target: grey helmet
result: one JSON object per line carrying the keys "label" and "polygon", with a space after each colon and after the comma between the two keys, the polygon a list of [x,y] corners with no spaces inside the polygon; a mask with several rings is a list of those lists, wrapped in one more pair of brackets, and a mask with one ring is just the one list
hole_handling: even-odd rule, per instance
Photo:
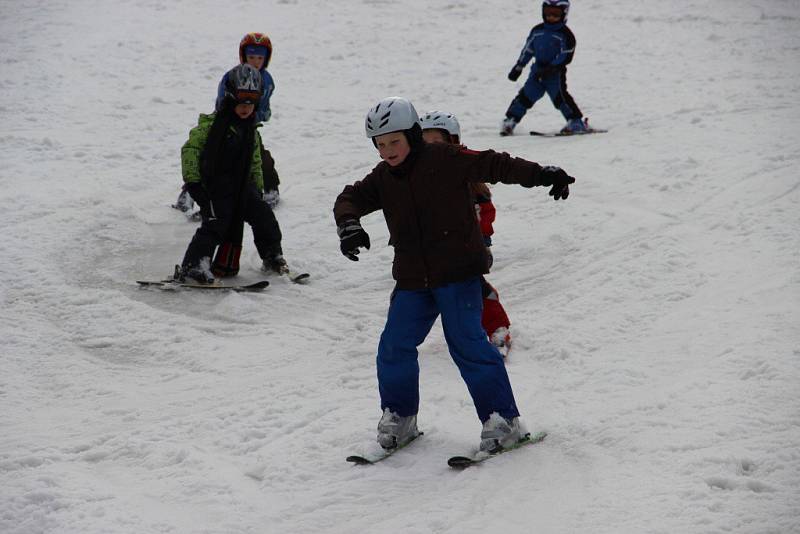
{"label": "grey helmet", "polygon": [[373,138],[388,133],[408,130],[419,124],[419,117],[414,107],[409,100],[401,97],[388,97],[383,99],[367,113],[365,123],[366,137]]}
{"label": "grey helmet", "polygon": [[263,92],[263,82],[262,77],[259,71],[247,63],[238,65],[230,70],[226,76],[225,93],[240,103],[249,103],[258,104]]}
{"label": "grey helmet", "polygon": [[460,136],[460,126],[456,117],[451,113],[439,111],[430,111],[420,118],[420,123],[423,130],[428,129],[439,129],[447,131],[449,135],[453,138],[454,142],[459,142]]}

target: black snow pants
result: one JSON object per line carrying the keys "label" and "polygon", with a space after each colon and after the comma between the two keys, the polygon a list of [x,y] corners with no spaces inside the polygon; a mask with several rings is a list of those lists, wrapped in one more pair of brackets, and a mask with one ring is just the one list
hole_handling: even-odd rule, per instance
{"label": "black snow pants", "polygon": [[230,237],[229,233],[233,225],[237,225],[244,221],[251,225],[253,233],[255,245],[261,258],[266,259],[282,253],[281,244],[282,235],[273,211],[263,199],[254,184],[246,184],[239,199],[233,197],[212,199],[207,208],[201,209],[202,222],[187,249],[182,264],[184,268],[198,265],[203,258],[211,259],[217,246]]}

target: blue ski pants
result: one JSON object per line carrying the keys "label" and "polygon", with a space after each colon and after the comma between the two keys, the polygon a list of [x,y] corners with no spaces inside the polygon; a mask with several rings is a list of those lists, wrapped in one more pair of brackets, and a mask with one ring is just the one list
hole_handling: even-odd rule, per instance
{"label": "blue ski pants", "polygon": [[511,103],[506,113],[506,117],[513,117],[519,122],[529,109],[547,92],[553,104],[562,114],[566,120],[582,118],[582,114],[574,100],[567,90],[566,77],[566,69],[554,75],[539,77],[533,68],[525,84]]}
{"label": "blue ski pants", "polygon": [[449,351],[459,370],[472,398],[480,421],[485,422],[493,412],[498,412],[502,417],[511,418],[519,416],[502,355],[489,341],[481,324],[482,298],[480,277],[476,277],[464,282],[452,283],[432,289],[410,290],[395,290],[392,296],[386,324],[379,343],[377,358],[377,371],[382,410],[388,408],[402,416],[417,415],[419,406],[419,381],[418,346],[423,342],[439,314]]}

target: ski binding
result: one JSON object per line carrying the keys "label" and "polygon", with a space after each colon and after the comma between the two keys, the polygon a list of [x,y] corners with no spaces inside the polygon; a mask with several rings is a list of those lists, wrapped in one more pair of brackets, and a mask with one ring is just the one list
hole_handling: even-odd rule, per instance
{"label": "ski binding", "polygon": [[352,455],[347,457],[345,461],[360,465],[372,465],[385,459],[414,442],[419,436],[423,435],[423,432],[419,432],[416,436],[404,444],[400,446],[390,449],[384,449],[380,448],[380,450],[372,451],[363,455]]}
{"label": "ski binding", "polygon": [[515,444],[507,448],[501,449],[496,452],[490,452],[480,451],[472,456],[454,456],[448,459],[448,465],[453,468],[458,469],[463,469],[480,463],[486,460],[517,449],[527,445],[538,443],[544,440],[547,435],[547,432],[539,432],[532,435],[529,433],[524,436]]}

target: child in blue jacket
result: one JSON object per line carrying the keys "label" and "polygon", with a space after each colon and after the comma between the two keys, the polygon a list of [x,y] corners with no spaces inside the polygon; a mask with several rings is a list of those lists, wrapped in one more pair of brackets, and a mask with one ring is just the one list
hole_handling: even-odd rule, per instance
{"label": "child in blue jacket", "polygon": [[500,134],[504,136],[511,135],[515,127],[527,112],[546,92],[556,107],[568,121],[561,133],[572,133],[586,131],[586,125],[580,110],[567,90],[566,77],[566,67],[572,60],[575,49],[576,41],[572,32],[566,25],[569,8],[569,0],[544,0],[542,7],[543,22],[533,28],[515,65],[508,75],[509,80],[516,81],[520,76],[526,64],[534,57],[536,61],[532,66],[526,83],[510,104],[501,128]]}

